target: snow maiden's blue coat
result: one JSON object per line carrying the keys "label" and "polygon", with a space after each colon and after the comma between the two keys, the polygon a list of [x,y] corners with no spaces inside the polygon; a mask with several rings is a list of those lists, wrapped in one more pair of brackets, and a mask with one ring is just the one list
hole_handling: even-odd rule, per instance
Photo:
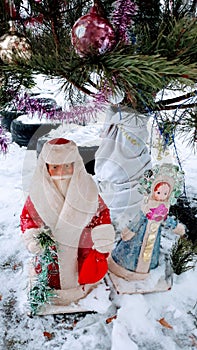
{"label": "snow maiden's blue coat", "polygon": [[[112,252],[112,257],[115,262],[126,269],[132,271],[136,270],[141,249],[142,244],[146,230],[148,221],[149,221],[142,211],[135,217],[135,219],[131,222],[130,222],[128,226],[129,230],[136,233],[131,239],[126,241],[121,239],[115,248]],[[173,218],[168,217],[166,221],[162,222],[159,226],[155,241],[150,263],[150,269],[154,269],[158,266],[160,250],[161,230],[162,224],[169,227],[173,229],[175,228],[177,224],[176,220],[172,219]]]}

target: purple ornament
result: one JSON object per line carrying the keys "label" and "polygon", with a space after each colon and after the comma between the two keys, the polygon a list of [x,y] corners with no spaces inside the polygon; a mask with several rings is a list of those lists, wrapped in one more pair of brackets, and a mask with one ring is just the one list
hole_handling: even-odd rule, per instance
{"label": "purple ornament", "polygon": [[108,20],[104,18],[99,15],[95,6],[93,6],[90,11],[87,15],[83,16],[76,21],[72,29],[72,43],[77,53],[82,57],[92,54],[93,55],[99,55],[111,50],[114,46],[116,42],[114,29]]}

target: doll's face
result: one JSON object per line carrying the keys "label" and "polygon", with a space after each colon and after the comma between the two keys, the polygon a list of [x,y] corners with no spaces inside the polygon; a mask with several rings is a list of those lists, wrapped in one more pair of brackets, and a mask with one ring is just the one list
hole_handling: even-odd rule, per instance
{"label": "doll's face", "polygon": [[157,184],[154,190],[153,197],[155,200],[160,201],[164,201],[168,199],[170,192],[170,185],[167,183],[162,182],[158,184]]}
{"label": "doll's face", "polygon": [[48,164],[48,171],[50,175],[50,176],[54,177],[63,177],[68,176],[73,174],[74,167],[73,163],[68,163],[66,164],[62,164],[58,165],[52,164]]}

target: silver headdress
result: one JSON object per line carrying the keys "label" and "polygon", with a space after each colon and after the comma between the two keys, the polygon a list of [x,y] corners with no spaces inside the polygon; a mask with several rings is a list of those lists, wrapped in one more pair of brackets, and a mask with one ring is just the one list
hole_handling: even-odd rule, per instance
{"label": "silver headdress", "polygon": [[139,180],[139,184],[138,191],[146,196],[150,195],[153,189],[153,185],[155,187],[156,183],[163,181],[171,183],[172,189],[170,196],[170,201],[171,205],[172,205],[176,204],[177,200],[177,199],[181,194],[184,181],[184,172],[180,170],[178,166],[169,163],[165,163],[161,165],[155,165],[152,169],[144,171],[144,176]]}

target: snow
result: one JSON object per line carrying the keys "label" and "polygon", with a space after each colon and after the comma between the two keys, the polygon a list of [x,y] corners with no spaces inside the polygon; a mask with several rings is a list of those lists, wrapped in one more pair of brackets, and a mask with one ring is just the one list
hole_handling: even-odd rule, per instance
{"label": "snow", "polygon": [[[196,321],[197,313],[196,292],[197,270],[191,270],[179,276],[174,275],[174,284],[170,291],[157,293],[129,295],[116,295],[113,291],[111,297],[107,287],[97,290],[97,295],[88,296],[86,302],[98,309],[96,314],[89,314],[83,317],[76,315],[66,319],[63,315],[53,316],[35,316],[31,319],[27,314],[27,287],[28,279],[27,262],[30,256],[23,244],[20,233],[19,218],[23,206],[30,177],[36,162],[34,151],[27,151],[26,147],[20,147],[14,143],[9,146],[9,153],[5,156],[1,155],[0,188],[1,201],[0,206],[1,211],[0,234],[1,247],[0,266],[0,292],[1,298],[0,305],[1,313],[0,320],[1,332],[0,349],[28,350],[49,349],[60,349],[64,350],[71,349],[110,349],[114,350],[131,349],[159,349],[185,349],[195,349],[197,340]],[[195,158],[192,153],[184,149],[185,159],[184,168],[186,167],[187,181],[190,191],[196,192],[194,172],[195,168]],[[163,317],[174,329],[167,329],[157,321]],[[107,325],[106,319],[117,313],[117,318]],[[53,335],[49,340],[44,334],[45,330]],[[80,320],[73,325],[75,318]]]}
{"label": "snow", "polygon": [[34,94],[44,95],[42,96],[45,97],[50,97],[55,99],[58,105],[64,107],[65,104],[64,99],[65,95],[61,88],[62,84],[59,81],[59,79],[49,79],[43,75],[39,74],[34,76],[34,80],[36,84],[34,88],[31,89],[31,93]]}
{"label": "snow", "polygon": [[[19,121],[22,122],[24,124],[51,124],[51,121],[47,118],[44,116],[43,115],[41,119],[39,116],[40,115],[35,113],[33,117],[27,114],[22,115],[16,118],[18,122]],[[55,124],[54,121],[53,123]]]}
{"label": "snow", "polygon": [[[82,350],[126,350],[193,350],[197,348],[197,301],[196,296],[197,268],[190,270],[178,276],[174,274],[172,289],[167,291],[147,294],[121,295],[116,293],[111,285],[103,284],[82,302],[91,305],[98,312],[86,314],[35,316],[31,318],[28,314],[27,292],[28,282],[28,261],[32,255],[27,251],[22,241],[19,224],[21,211],[26,197],[32,173],[36,163],[36,151],[30,151],[25,147],[20,147],[12,142],[9,147],[9,152],[5,155],[0,155],[1,166],[0,171],[0,245],[1,249],[0,260],[0,327],[1,331],[0,344],[0,350]],[[196,175],[196,155],[184,144],[183,140],[177,140],[177,146],[179,154],[186,176],[186,188],[190,196],[197,196]],[[164,318],[172,328],[166,328],[159,321]],[[112,316],[111,322],[106,321]],[[75,131],[70,126],[70,132]]]}
{"label": "snow", "polygon": [[79,146],[84,147],[99,146],[101,142],[101,136],[103,124],[100,122],[96,123],[90,122],[87,126],[83,126],[74,124],[73,123],[69,124],[64,124],[59,127],[56,129],[50,131],[50,138],[53,138],[64,137],[69,140],[71,139]]}

